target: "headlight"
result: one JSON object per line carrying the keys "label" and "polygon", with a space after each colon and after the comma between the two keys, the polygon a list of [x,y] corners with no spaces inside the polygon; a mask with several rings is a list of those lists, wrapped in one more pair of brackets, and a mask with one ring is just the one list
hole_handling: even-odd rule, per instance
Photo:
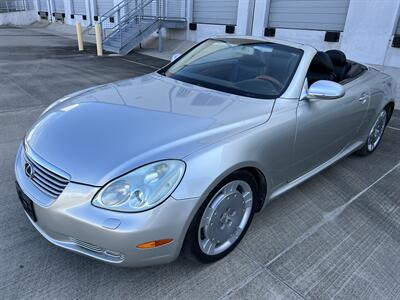
{"label": "headlight", "polygon": [[178,160],[164,160],[146,165],[112,181],[103,187],[96,195],[92,201],[92,204],[98,207],[116,211],[127,212],[137,212],[149,209],[157,205],[170,196],[182,179],[185,169],[185,162]]}

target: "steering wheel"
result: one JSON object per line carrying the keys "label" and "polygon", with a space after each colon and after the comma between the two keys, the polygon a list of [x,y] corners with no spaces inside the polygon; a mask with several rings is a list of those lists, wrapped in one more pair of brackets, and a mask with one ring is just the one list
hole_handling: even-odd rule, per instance
{"label": "steering wheel", "polygon": [[272,83],[279,90],[283,88],[283,84],[277,79],[269,75],[260,75],[256,77],[256,79],[268,81]]}

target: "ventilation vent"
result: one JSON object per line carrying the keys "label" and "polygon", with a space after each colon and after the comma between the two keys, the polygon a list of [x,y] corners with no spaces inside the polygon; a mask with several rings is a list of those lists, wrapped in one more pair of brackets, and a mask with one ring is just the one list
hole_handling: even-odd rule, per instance
{"label": "ventilation vent", "polygon": [[25,158],[26,162],[24,167],[25,169],[25,174],[38,189],[53,199],[57,198],[63,191],[68,184],[69,183],[69,179],[55,173],[42,166],[29,157],[25,153]]}

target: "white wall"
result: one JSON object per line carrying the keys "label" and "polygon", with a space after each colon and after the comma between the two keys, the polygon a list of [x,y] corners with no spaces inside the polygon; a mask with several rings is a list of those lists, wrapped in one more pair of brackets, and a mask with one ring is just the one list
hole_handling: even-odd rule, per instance
{"label": "white wall", "polygon": [[[400,67],[400,49],[391,47],[391,43],[396,23],[400,13],[400,0],[351,0],[344,30],[340,35],[340,39],[338,43],[324,42],[325,31],[282,29],[277,28],[275,38],[295,41],[310,44],[320,50],[337,49],[343,50],[349,58],[365,63],[383,65],[396,67]],[[197,24],[197,31],[168,30],[167,38],[186,39],[192,41],[199,41],[211,36],[216,35],[225,34],[225,26],[217,25]],[[268,17],[270,0],[256,0],[255,7],[252,31],[252,35],[259,36],[263,36],[264,32],[264,26]],[[247,19],[250,14],[248,10],[250,0],[239,0],[239,10],[235,34],[239,35],[247,33]],[[190,23],[190,4],[188,14]]]}
{"label": "white wall", "polygon": [[[351,0],[344,30],[341,35],[338,43],[324,42],[325,31],[282,29],[276,28],[276,38],[308,43],[321,50],[334,49],[342,49],[349,58],[365,63],[389,66],[400,67],[400,49],[391,47],[391,43],[396,23],[400,13],[400,0]],[[235,30],[236,35],[251,33],[256,36],[262,36],[269,12],[270,0],[239,0],[237,23]],[[225,34],[225,25],[197,24],[197,31],[183,30],[167,30],[166,38],[186,40],[197,42],[212,36]],[[76,21],[80,21],[83,26],[88,26],[93,15],[94,0],[87,0],[87,8],[90,4],[91,17],[87,9],[87,21],[82,20],[81,16],[75,14],[75,19],[71,19],[70,0],[64,0],[66,18],[65,19],[66,24],[74,25]],[[192,21],[193,0],[188,0],[187,15],[188,22]],[[252,27],[248,17],[253,16],[251,9],[253,1],[255,1],[254,17]],[[114,0],[115,5],[122,0]]]}
{"label": "white wall", "polygon": [[188,29],[189,30],[183,30],[171,29],[167,30],[166,37],[170,39],[186,40],[196,42],[201,41],[212,36],[221,35],[225,35],[225,25],[197,24],[197,30],[193,31]]}
{"label": "white wall", "polygon": [[264,32],[264,26],[266,17],[267,19],[268,9],[270,5],[270,0],[257,0],[255,3],[254,19],[253,22],[252,35],[259,36],[263,36]]}
{"label": "white wall", "polygon": [[[349,10],[344,30],[343,38],[341,42],[341,49],[351,58],[362,61],[367,63],[400,67],[400,49],[392,48],[391,43],[392,36],[395,28],[400,5],[400,0],[351,0]],[[391,59],[386,59],[388,53]]]}
{"label": "white wall", "polygon": [[351,0],[344,30],[338,43],[324,42],[325,31],[276,29],[276,38],[278,38],[307,43],[321,50],[336,49],[341,49],[351,59],[365,63],[383,65],[396,67],[400,67],[400,49],[391,47],[391,43],[399,14],[400,10],[400,0]]}
{"label": "white wall", "polygon": [[13,25],[20,26],[27,25],[31,24],[36,21],[39,20],[39,17],[36,10],[31,10],[29,11],[22,11],[6,13],[0,13],[0,25]]}
{"label": "white wall", "polygon": [[351,59],[365,63],[383,65],[396,67],[400,67],[400,49],[391,47],[391,43],[393,35],[400,9],[400,0],[351,0],[344,30],[341,34],[340,39],[338,43],[326,42],[324,40],[325,32],[323,31],[276,29],[276,38],[291,40],[310,44],[320,50],[337,49],[341,49]]}

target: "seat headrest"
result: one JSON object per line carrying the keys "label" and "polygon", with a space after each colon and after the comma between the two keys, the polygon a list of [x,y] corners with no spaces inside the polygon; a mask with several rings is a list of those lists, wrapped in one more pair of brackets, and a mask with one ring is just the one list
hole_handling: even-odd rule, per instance
{"label": "seat headrest", "polygon": [[314,57],[310,65],[309,71],[321,73],[332,73],[333,71],[333,65],[331,60],[329,56],[324,52],[318,51]]}
{"label": "seat headrest", "polygon": [[325,52],[330,58],[333,64],[337,66],[342,66],[346,65],[347,61],[345,54],[342,51],[338,50],[329,50]]}

